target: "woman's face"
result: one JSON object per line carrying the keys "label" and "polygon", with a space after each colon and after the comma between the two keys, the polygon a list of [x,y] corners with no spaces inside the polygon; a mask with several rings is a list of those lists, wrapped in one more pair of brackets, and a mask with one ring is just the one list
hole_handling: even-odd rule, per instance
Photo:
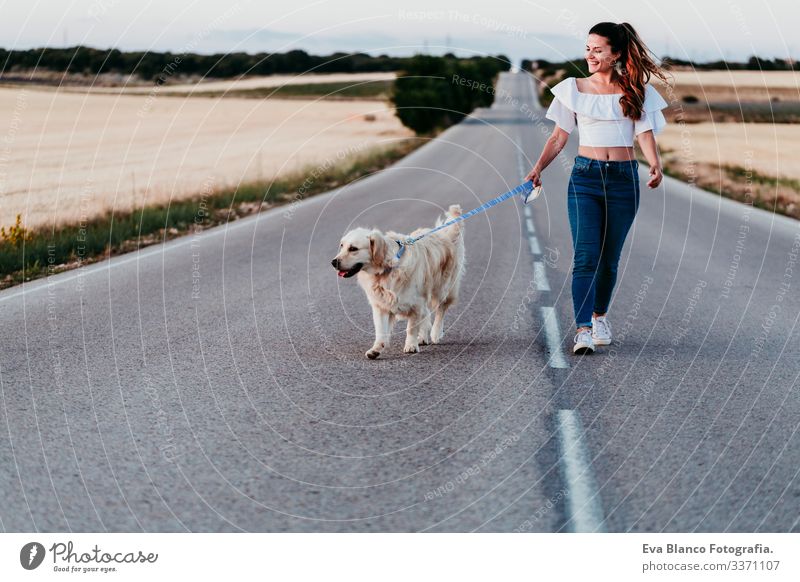
{"label": "woman's face", "polygon": [[597,72],[606,72],[613,68],[612,62],[616,60],[620,55],[619,53],[614,53],[607,38],[596,34],[590,34],[587,39],[585,54],[585,58],[587,62],[590,74]]}

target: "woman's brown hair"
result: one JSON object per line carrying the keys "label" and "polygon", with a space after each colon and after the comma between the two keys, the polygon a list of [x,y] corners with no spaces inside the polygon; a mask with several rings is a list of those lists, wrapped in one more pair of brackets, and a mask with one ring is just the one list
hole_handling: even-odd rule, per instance
{"label": "woman's brown hair", "polygon": [[653,54],[644,43],[630,24],[625,22],[618,24],[610,22],[601,22],[591,28],[588,34],[596,34],[607,39],[614,53],[620,53],[618,61],[619,67],[616,71],[616,80],[622,89],[623,95],[620,99],[620,104],[625,116],[635,120],[641,119],[645,94],[645,87],[653,74],[668,83],[667,75],[664,71],[656,62]]}

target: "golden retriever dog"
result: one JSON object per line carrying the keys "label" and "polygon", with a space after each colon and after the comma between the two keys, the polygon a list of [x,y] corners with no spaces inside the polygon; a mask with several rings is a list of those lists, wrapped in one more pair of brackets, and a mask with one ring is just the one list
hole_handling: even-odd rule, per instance
{"label": "golden retriever dog", "polygon": [[[397,259],[399,246],[396,242],[428,232],[428,228],[418,229],[409,235],[358,228],[347,233],[341,240],[338,254],[331,262],[340,277],[347,278],[357,275],[358,282],[365,292],[372,309],[375,332],[375,342],[365,355],[371,359],[377,358],[389,345],[392,328],[396,319],[407,320],[404,353],[417,353],[420,345],[440,342],[443,335],[443,320],[446,310],[456,302],[465,265],[465,254],[463,238],[464,225],[460,222],[433,233],[407,246],[403,254]],[[444,217],[437,220],[436,227],[462,214],[461,206],[451,205]]]}

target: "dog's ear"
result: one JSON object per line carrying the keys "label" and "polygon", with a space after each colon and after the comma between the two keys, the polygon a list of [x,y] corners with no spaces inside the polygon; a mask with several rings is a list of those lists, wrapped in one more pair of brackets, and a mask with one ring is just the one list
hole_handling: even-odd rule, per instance
{"label": "dog's ear", "polygon": [[375,230],[369,235],[370,247],[370,254],[372,265],[378,269],[384,269],[387,265],[387,246],[385,238],[379,231]]}

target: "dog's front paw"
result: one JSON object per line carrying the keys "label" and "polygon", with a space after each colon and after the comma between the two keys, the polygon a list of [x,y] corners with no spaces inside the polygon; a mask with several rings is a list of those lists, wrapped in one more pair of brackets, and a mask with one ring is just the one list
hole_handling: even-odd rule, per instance
{"label": "dog's front paw", "polygon": [[407,343],[404,347],[404,353],[417,353],[419,352],[419,348],[417,344],[413,344]]}
{"label": "dog's front paw", "polygon": [[426,336],[420,335],[418,338],[418,344],[421,345],[428,345],[431,343],[428,337]]}
{"label": "dog's front paw", "polygon": [[370,359],[376,359],[381,355],[381,350],[385,347],[385,343],[381,342],[376,342],[365,354],[366,357]]}

